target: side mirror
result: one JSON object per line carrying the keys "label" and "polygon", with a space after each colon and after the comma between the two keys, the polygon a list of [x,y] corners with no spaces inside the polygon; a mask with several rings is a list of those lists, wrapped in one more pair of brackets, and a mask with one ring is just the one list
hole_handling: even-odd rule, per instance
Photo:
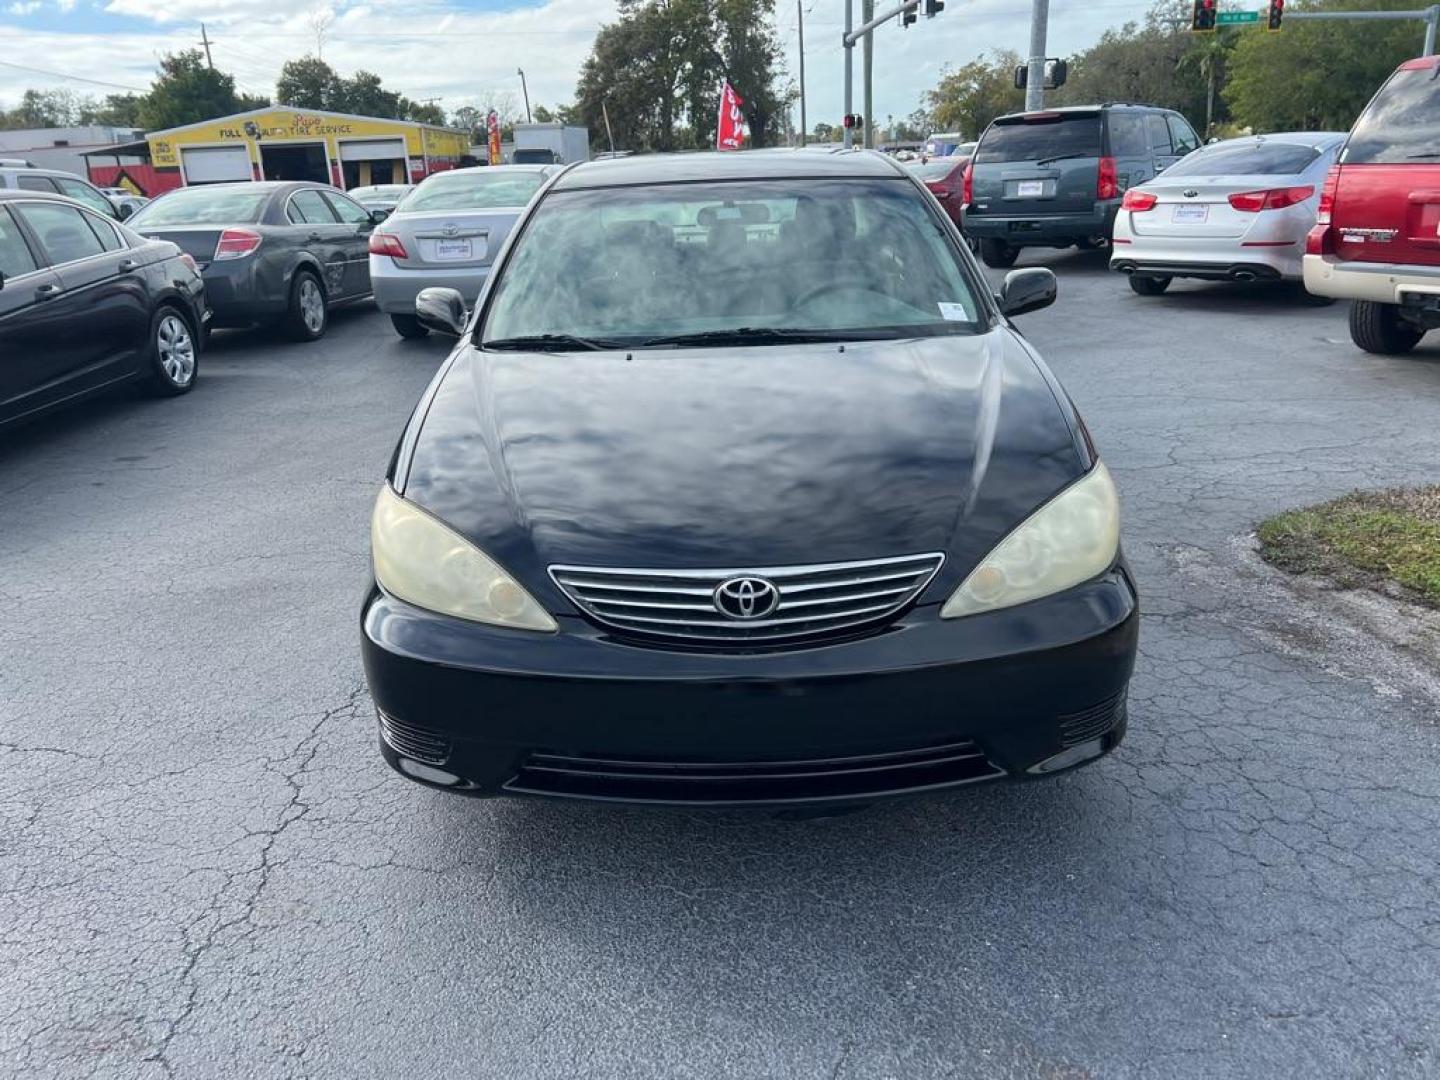
{"label": "side mirror", "polygon": [[416,299],[415,307],[417,320],[428,329],[449,336],[458,337],[464,332],[468,319],[468,313],[462,295],[455,289],[443,287],[430,287],[421,290]]}
{"label": "side mirror", "polygon": [[127,202],[116,205],[117,220],[124,221],[133,215],[134,211],[134,205]]}
{"label": "side mirror", "polygon": [[391,214],[393,211],[381,208],[370,210],[370,215],[371,221],[375,224],[383,223]]}
{"label": "side mirror", "polygon": [[1028,268],[1011,271],[1006,277],[998,297],[1002,313],[1008,317],[1019,315],[1047,307],[1055,302],[1058,289],[1057,280],[1052,271],[1042,268]]}

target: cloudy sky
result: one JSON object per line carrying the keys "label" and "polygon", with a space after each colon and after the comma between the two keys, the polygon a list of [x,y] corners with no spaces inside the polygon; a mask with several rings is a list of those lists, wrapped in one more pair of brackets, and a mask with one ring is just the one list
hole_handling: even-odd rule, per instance
{"label": "cloudy sky", "polygon": [[[0,0],[0,104],[13,104],[26,87],[61,87],[95,95],[147,87],[160,54],[199,44],[201,18],[205,20],[216,65],[234,74],[241,89],[270,95],[282,63],[316,50],[318,25],[323,27],[323,57],[344,74],[361,67],[379,73],[387,85],[417,99],[436,97],[445,108],[519,101],[517,67],[526,69],[532,103],[556,104],[571,99],[575,77],[599,26],[613,17],[613,0],[345,0],[136,0]],[[962,64],[991,48],[1028,48],[1028,5],[1021,0],[948,0],[946,11],[905,31],[893,23],[877,33],[876,117],[908,115],[945,64]],[[843,0],[804,0],[808,120],[836,120],[842,111]],[[1142,15],[1150,0],[1097,0],[1076,14],[1052,0],[1049,54],[1062,56],[1090,44],[1105,28]],[[798,73],[795,0],[781,0],[777,23],[791,79]]]}

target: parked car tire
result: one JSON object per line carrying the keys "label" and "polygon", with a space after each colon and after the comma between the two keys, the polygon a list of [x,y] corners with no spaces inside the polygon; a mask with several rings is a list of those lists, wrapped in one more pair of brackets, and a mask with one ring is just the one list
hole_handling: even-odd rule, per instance
{"label": "parked car tire", "polygon": [[1423,330],[1410,324],[1401,317],[1398,306],[1370,301],[1357,300],[1352,302],[1349,317],[1350,334],[1354,343],[1367,352],[1383,355],[1396,355],[1408,353],[1416,346],[1424,335]]}
{"label": "parked car tire", "polygon": [[1018,257],[1020,249],[1010,245],[1002,240],[991,238],[986,238],[981,241],[981,257],[985,264],[991,268],[1002,269],[1012,267]]}
{"label": "parked car tire", "polygon": [[1163,294],[1171,284],[1172,278],[1168,276],[1152,276],[1133,274],[1128,277],[1129,285],[1135,293],[1145,296],[1157,296]]}
{"label": "parked car tire", "polygon": [[401,337],[407,339],[419,339],[427,337],[430,331],[419,321],[418,317],[412,314],[392,314],[390,317],[394,328]]}
{"label": "parked car tire", "polygon": [[298,341],[313,341],[323,336],[328,325],[328,308],[324,288],[317,276],[311,270],[300,270],[295,273],[291,286],[288,312],[284,319],[284,329],[291,338]]}
{"label": "parked car tire", "polygon": [[148,366],[145,375],[145,389],[158,396],[176,396],[192,389],[198,369],[200,348],[194,327],[176,306],[163,305],[156,310],[151,322]]}

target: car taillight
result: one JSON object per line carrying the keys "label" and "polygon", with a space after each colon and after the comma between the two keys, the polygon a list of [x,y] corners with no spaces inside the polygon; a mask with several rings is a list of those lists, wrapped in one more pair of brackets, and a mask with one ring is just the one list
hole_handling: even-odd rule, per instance
{"label": "car taillight", "polygon": [[190,270],[195,273],[199,273],[198,263],[189,253],[181,252],[179,256],[180,261]]}
{"label": "car taillight", "polygon": [[1098,198],[1104,200],[1115,198],[1119,194],[1116,162],[1113,157],[1100,157],[1098,166],[1097,193]]}
{"label": "car taillight", "polygon": [[1133,212],[1143,212],[1151,210],[1158,203],[1158,198],[1155,194],[1135,189],[1126,191],[1122,201],[1122,210]]}
{"label": "car taillight", "polygon": [[262,237],[259,233],[245,229],[227,229],[221,232],[214,254],[214,261],[232,260],[245,257],[253,253],[261,245]]}
{"label": "car taillight", "polygon": [[1340,178],[1340,169],[1339,165],[1334,165],[1329,170],[1321,192],[1317,216],[1317,224],[1327,226],[1331,224],[1334,205]]}
{"label": "car taillight", "polygon": [[1258,212],[1265,210],[1282,209],[1304,201],[1314,195],[1314,186],[1298,186],[1233,194],[1228,197],[1229,204],[1235,209],[1242,212]]}
{"label": "car taillight", "polygon": [[962,202],[967,205],[972,202],[973,192],[973,163],[967,164],[964,170],[962,182]]}
{"label": "car taillight", "polygon": [[396,235],[376,230],[370,234],[368,249],[371,254],[390,256],[399,259],[408,259],[408,254],[400,238]]}
{"label": "car taillight", "polygon": [[1333,236],[1333,230],[1329,225],[1318,224],[1311,229],[1306,238],[1305,251],[1306,255],[1329,255],[1334,253]]}

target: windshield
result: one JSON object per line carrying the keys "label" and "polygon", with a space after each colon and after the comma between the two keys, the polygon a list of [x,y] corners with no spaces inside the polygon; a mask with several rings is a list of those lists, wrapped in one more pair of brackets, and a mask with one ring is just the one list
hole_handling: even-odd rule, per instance
{"label": "windshield", "polygon": [[1196,175],[1288,175],[1301,173],[1321,155],[1315,147],[1301,144],[1247,141],[1243,143],[1220,144],[1202,149],[1188,156],[1164,172],[1165,177]]}
{"label": "windshield", "polygon": [[408,189],[405,185],[379,185],[352,188],[349,192],[350,196],[360,201],[367,199],[385,199],[398,198],[404,195]]}
{"label": "windshield", "polygon": [[960,165],[961,161],[957,158],[937,158],[925,163],[916,162],[910,166],[915,175],[922,180],[939,180],[944,178]]}
{"label": "windshield", "polygon": [[982,137],[978,145],[975,158],[976,164],[1022,161],[1034,161],[1065,156],[1099,157],[1101,149],[1100,117],[1095,114],[1054,114],[1035,114],[1027,119],[1003,119],[995,121]]}
{"label": "windshield", "polygon": [[482,331],[484,343],[546,335],[596,339],[611,345],[640,346],[651,339],[746,330],[779,336],[804,332],[864,338],[976,332],[985,312],[943,226],[905,178],[665,184],[550,193],[534,212],[497,281]]}
{"label": "windshield", "polygon": [[398,212],[412,211],[485,209],[524,206],[545,181],[543,173],[530,171],[510,172],[497,168],[443,173],[428,178],[412,191],[397,208]]}
{"label": "windshield", "polygon": [[1345,164],[1387,163],[1440,161],[1440,124],[1435,120],[1440,113],[1440,66],[1429,68],[1403,70],[1395,74],[1356,122],[1342,159]]}
{"label": "windshield", "polygon": [[270,192],[265,190],[225,189],[210,187],[177,189],[149,203],[129,219],[127,224],[132,228],[201,224],[240,224],[257,222]]}

